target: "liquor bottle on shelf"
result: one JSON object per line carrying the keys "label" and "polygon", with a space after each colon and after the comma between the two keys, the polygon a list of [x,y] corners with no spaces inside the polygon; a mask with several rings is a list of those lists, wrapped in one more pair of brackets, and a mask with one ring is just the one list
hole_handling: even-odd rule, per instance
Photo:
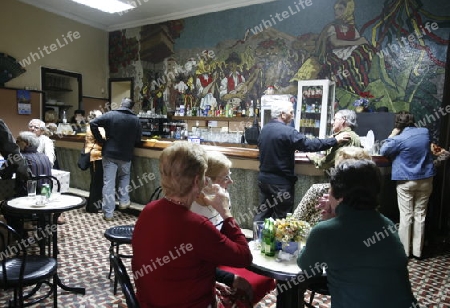
{"label": "liquor bottle on shelf", "polygon": [[249,117],[253,117],[254,115],[254,104],[252,99],[251,102],[252,103],[250,103],[248,115]]}
{"label": "liquor bottle on shelf", "polygon": [[257,118],[259,115],[260,110],[261,106],[259,99],[257,99],[257,104],[255,110],[255,114]]}

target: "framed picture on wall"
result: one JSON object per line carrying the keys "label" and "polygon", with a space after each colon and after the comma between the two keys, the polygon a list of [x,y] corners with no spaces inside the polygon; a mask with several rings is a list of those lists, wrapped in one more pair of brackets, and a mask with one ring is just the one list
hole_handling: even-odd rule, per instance
{"label": "framed picture on wall", "polygon": [[27,115],[31,114],[31,96],[30,91],[26,90],[17,90],[17,98],[18,110],[18,114],[27,114]]}

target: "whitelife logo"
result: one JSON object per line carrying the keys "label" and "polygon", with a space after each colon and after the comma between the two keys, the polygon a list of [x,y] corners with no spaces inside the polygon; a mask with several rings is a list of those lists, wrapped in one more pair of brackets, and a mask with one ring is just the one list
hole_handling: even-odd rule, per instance
{"label": "whitelife logo", "polygon": [[79,31],[69,31],[66,35],[62,34],[62,39],[58,38],[56,39],[56,43],[53,43],[48,46],[47,45],[43,45],[42,50],[39,46],[37,52],[30,52],[28,57],[19,62],[22,67],[28,66],[37,61],[65,46],[81,37]]}
{"label": "whitelife logo", "polygon": [[264,31],[264,30],[273,26],[277,24],[277,21],[280,22],[298,13],[308,7],[312,5],[312,0],[299,0],[298,2],[294,2],[294,9],[289,5],[287,10],[283,11],[280,13],[276,12],[274,17],[271,13],[269,20],[262,19],[260,24],[250,29],[254,35]]}

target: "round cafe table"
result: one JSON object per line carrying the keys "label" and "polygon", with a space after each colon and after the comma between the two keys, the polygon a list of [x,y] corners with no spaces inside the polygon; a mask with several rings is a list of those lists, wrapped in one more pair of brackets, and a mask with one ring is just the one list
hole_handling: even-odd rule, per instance
{"label": "round cafe table", "polygon": [[[3,208],[4,214],[9,214],[16,217],[22,215],[26,216],[32,214],[38,215],[38,228],[41,228],[42,232],[51,232],[52,238],[52,245],[47,253],[50,256],[57,260],[58,256],[58,249],[57,245],[58,241],[57,222],[58,218],[63,212],[81,208],[86,205],[86,199],[83,197],[68,193],[63,193],[59,194],[53,194],[48,203],[43,206],[35,204],[35,200],[28,197],[19,197],[7,201]],[[54,281],[63,290],[80,294],[85,294],[85,288],[77,287],[71,287],[64,285],[57,274]],[[45,254],[45,248],[44,250],[41,245],[41,254]],[[55,299],[55,303],[57,303],[56,298],[57,294],[54,294]],[[58,265],[58,271],[60,268]]]}
{"label": "round cafe table", "polygon": [[253,259],[252,263],[248,269],[258,274],[263,275],[276,280],[277,302],[275,307],[284,308],[294,308],[304,307],[304,294],[307,288],[308,283],[297,264],[295,257],[290,260],[279,261],[277,257],[269,257],[262,254],[260,250],[253,247],[255,247],[251,241],[249,245],[251,249]]}

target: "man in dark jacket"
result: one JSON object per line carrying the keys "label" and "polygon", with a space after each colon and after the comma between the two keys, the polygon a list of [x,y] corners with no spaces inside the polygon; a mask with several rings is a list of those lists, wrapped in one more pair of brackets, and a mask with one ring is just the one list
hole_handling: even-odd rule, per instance
{"label": "man in dark jacket", "polygon": [[271,114],[272,120],[264,126],[259,137],[258,141],[260,168],[258,178],[258,185],[260,189],[259,202],[259,207],[254,217],[254,221],[261,221],[268,217],[279,218],[285,218],[287,213],[292,213],[294,204],[294,187],[297,180],[295,173],[295,151],[315,152],[325,150],[339,143],[347,142],[351,139],[349,133],[344,133],[332,138],[322,139],[315,138],[311,140],[302,134],[289,125],[293,117],[293,106],[291,102],[287,101],[283,101],[272,107]]}
{"label": "man in dark jacket", "polygon": [[[102,204],[104,219],[108,221],[112,220],[115,207],[115,193],[116,173],[118,177],[118,186],[117,193],[119,201],[119,209],[125,209],[129,207],[130,203],[128,188],[130,181],[130,175],[131,161],[133,157],[134,146],[141,142],[142,128],[139,119],[131,110],[135,104],[130,98],[124,98],[121,103],[121,107],[117,109],[110,111],[94,119],[90,123],[90,128],[96,140],[102,147],[103,181],[103,188],[102,193],[103,197]],[[105,131],[105,139],[100,135],[99,127],[103,127]]]}
{"label": "man in dark jacket", "polygon": [[27,166],[27,164],[24,158],[20,153],[20,149],[12,135],[8,127],[1,118],[0,120],[0,153],[3,157],[5,161],[4,161],[3,165],[0,165],[0,177],[3,179],[11,179],[13,174],[16,173],[16,179],[22,181],[28,180],[31,175]]}

